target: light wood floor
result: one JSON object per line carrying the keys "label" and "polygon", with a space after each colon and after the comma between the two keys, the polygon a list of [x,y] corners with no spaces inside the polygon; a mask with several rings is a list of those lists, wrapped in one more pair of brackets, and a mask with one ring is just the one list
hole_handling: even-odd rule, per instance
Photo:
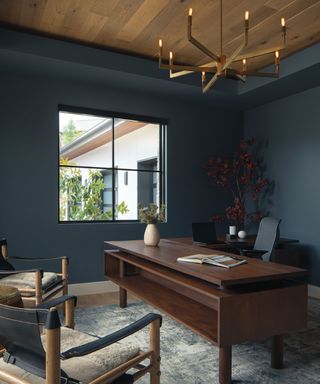
{"label": "light wood floor", "polygon": [[[78,296],[78,300],[77,307],[90,307],[103,305],[114,304],[119,304],[119,293],[117,292],[111,292],[109,293],[94,294],[88,295],[84,295]],[[128,294],[128,303],[133,302],[139,301],[140,300],[133,295],[129,293]]]}

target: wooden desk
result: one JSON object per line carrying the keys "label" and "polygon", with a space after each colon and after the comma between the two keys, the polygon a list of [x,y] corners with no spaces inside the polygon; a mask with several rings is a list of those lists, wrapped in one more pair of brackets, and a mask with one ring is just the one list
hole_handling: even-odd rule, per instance
{"label": "wooden desk", "polygon": [[231,367],[232,345],[247,341],[255,341],[271,336],[273,341],[271,362],[273,368],[282,368],[283,348],[282,334],[299,330],[307,325],[307,284],[300,280],[307,274],[305,270],[274,263],[267,263],[254,259],[247,259],[248,263],[232,269],[227,269],[206,265],[178,263],[176,258],[197,253],[211,254],[212,250],[164,239],[160,243],[158,247],[146,247],[142,241],[114,241],[105,242],[116,250],[105,250],[105,275],[112,281],[120,286],[120,306],[124,308],[127,304],[126,296],[129,289],[134,294],[190,328],[219,348],[219,383],[224,384],[231,384]]}

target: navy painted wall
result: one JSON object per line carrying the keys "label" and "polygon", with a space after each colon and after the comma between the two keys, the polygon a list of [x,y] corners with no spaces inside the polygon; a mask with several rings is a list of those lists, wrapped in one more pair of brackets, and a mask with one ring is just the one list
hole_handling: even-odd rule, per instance
{"label": "navy painted wall", "polygon": [[256,137],[267,145],[263,150],[267,166],[268,177],[275,182],[275,188],[273,202],[270,206],[270,213],[276,217],[282,218],[281,229],[281,236],[296,238],[300,240],[307,252],[304,254],[306,264],[309,264],[310,274],[310,283],[320,286],[320,152],[320,86],[306,91],[245,112],[244,124],[246,137]]}
{"label": "navy painted wall", "polygon": [[8,238],[10,254],[23,255],[28,257],[66,255],[70,257],[70,279],[72,283],[103,280],[103,240],[142,238],[144,229],[143,224],[80,224],[68,225],[58,224],[58,121],[57,104],[63,104],[160,117],[169,119],[167,139],[168,143],[167,152],[167,185],[168,223],[160,226],[162,236],[190,235],[190,228],[192,220],[207,220],[209,216],[227,204],[222,191],[215,191],[210,187],[204,167],[209,156],[215,154],[227,154],[233,151],[243,134],[242,113],[187,102],[174,97],[159,97],[155,92],[153,97],[139,93],[98,85],[90,85],[86,82],[72,82],[48,76],[31,74],[27,72],[13,70],[1,73],[0,77],[2,93],[0,105],[1,129],[0,171],[1,177],[0,200],[0,235],[4,235]]}

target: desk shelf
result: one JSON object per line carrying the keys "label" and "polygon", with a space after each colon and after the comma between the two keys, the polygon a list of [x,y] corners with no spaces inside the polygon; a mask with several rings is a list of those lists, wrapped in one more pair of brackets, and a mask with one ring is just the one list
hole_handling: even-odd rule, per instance
{"label": "desk shelf", "polygon": [[[199,303],[189,298],[147,278],[139,275],[134,276],[127,276],[122,278],[114,276],[109,276],[109,279],[123,288],[130,291],[139,298],[161,310],[193,330],[214,344],[217,344],[217,322],[218,315],[216,310]],[[169,296],[171,300],[167,300]]]}
{"label": "desk shelf", "polygon": [[111,281],[134,294],[138,297],[179,321],[199,334],[217,346],[218,340],[218,317],[219,297],[226,294],[214,288],[207,283],[198,279],[185,276],[181,273],[174,271],[162,266],[157,266],[157,268],[152,268],[152,263],[122,252],[112,252],[108,251],[106,254],[106,274]]}

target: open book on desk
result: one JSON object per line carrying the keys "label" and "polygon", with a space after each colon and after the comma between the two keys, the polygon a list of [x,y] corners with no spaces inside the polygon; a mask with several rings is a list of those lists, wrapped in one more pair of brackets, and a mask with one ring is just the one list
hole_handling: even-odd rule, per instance
{"label": "open book on desk", "polygon": [[180,257],[176,260],[179,262],[184,262],[202,264],[210,264],[216,266],[227,268],[232,268],[246,263],[248,262],[244,259],[239,258],[234,256],[218,255],[213,254],[211,255],[197,254],[189,256],[181,257]]}

